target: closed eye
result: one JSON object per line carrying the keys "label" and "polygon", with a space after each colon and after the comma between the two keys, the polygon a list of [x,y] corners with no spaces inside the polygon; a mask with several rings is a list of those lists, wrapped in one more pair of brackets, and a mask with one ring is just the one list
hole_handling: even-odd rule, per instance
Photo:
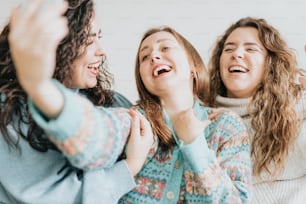
{"label": "closed eye", "polygon": [[222,51],[226,52],[231,52],[235,49],[231,48],[227,48]]}
{"label": "closed eye", "polygon": [[141,59],[141,61],[144,61],[148,59],[149,57],[149,55],[144,55]]}
{"label": "closed eye", "polygon": [[246,50],[251,52],[256,51],[258,51],[258,49],[254,48],[247,48]]}

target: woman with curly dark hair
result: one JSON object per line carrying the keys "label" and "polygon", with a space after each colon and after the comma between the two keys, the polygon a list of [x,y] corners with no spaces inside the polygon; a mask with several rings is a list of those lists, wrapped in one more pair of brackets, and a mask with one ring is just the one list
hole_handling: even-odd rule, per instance
{"label": "woman with curly dark hair", "polygon": [[[11,39],[12,53],[17,64],[18,76],[22,86],[30,96],[29,107],[35,121],[49,132],[49,137],[73,164],[79,168],[96,167],[104,163],[104,155],[100,153],[103,147],[98,145],[106,134],[115,138],[123,136],[124,132],[117,131],[118,127],[124,126],[132,128],[131,139],[136,135],[140,135],[139,139],[149,140],[144,136],[151,133],[153,128],[156,139],[146,158],[139,154],[132,154],[132,160],[146,159],[144,164],[135,177],[137,187],[120,198],[119,203],[217,203],[248,203],[252,191],[250,187],[251,179],[250,142],[246,129],[238,115],[232,111],[224,109],[217,109],[206,107],[202,100],[205,96],[202,91],[208,89],[208,76],[204,63],[196,49],[181,35],[170,27],[152,28],[145,33],[139,44],[136,58],[135,75],[139,95],[138,110],[142,112],[149,121],[137,122],[137,115],[132,114],[132,125],[128,122],[129,114],[122,112],[100,107],[99,110],[88,101],[52,80],[51,76],[54,70],[52,58],[44,56],[36,55],[33,49],[41,49],[41,43],[35,42],[25,47],[31,50],[30,56],[32,60],[37,61],[34,65],[20,56],[25,53],[22,41],[14,42],[20,31],[29,32],[20,28],[13,18]],[[45,93],[39,86],[49,87],[48,94],[52,95],[53,104],[44,97]],[[145,145],[128,145],[126,149],[127,157],[129,151],[142,149]],[[54,55],[52,49],[48,49],[44,54],[48,56]],[[74,132],[84,125],[88,130]],[[37,75],[34,76],[26,74],[29,69]],[[95,141],[95,144],[89,145],[89,141]],[[73,106],[76,112],[69,111]],[[39,40],[45,36],[38,36]],[[111,126],[108,131],[105,127]],[[43,64],[49,65],[41,68]]]}
{"label": "woman with curly dark hair", "polygon": [[[102,149],[103,160],[95,164],[108,170],[99,169],[95,171],[82,171],[72,166],[65,157],[49,140],[44,130],[37,125],[31,117],[27,101],[30,100],[21,84],[30,82],[18,81],[15,66],[20,65],[27,74],[36,77],[36,73],[29,71],[28,67],[13,62],[14,53],[11,53],[12,46],[9,41],[20,42],[19,46],[30,45],[31,49],[18,56],[26,61],[31,54],[45,56],[43,65],[56,67],[53,78],[72,90],[87,98],[96,106],[115,107],[130,107],[131,103],[118,93],[111,90],[113,78],[106,68],[105,54],[99,42],[101,34],[95,14],[93,0],[70,0],[68,6],[66,1],[31,1],[14,10],[10,23],[4,27],[0,35],[0,90],[1,94],[0,109],[0,159],[1,163],[0,174],[0,203],[96,203],[101,197],[105,203],[112,203],[119,199],[123,194],[131,190],[135,185],[133,176],[139,171],[131,165],[143,165],[134,160],[130,163],[127,159],[115,163],[127,140],[129,129],[124,126],[111,128],[106,126],[110,131],[127,132],[123,138],[103,138],[99,144],[89,141],[88,148],[96,148],[107,144],[107,148]],[[58,102],[48,95],[49,87],[43,85],[30,88],[44,91],[46,100],[52,103]],[[26,33],[22,33],[18,30],[10,30],[13,24],[23,28]],[[34,42],[44,44],[44,49],[36,49]],[[89,127],[81,127],[76,134],[81,134],[83,130],[89,131]],[[53,55],[48,55],[50,45],[54,51]],[[30,62],[32,67],[39,62],[34,60]],[[48,64],[50,57],[57,62]],[[59,42],[59,47],[54,47],[54,41]],[[16,18],[21,12],[25,18]],[[69,110],[77,112],[72,104]],[[137,149],[132,151],[140,154]],[[79,150],[72,150],[75,154]],[[40,75],[37,79],[43,79]]]}
{"label": "woman with curly dark hair", "polygon": [[213,106],[230,108],[241,116],[249,130],[252,141],[252,154],[254,182],[254,194],[252,203],[304,203],[306,199],[306,167],[305,163],[306,153],[306,125],[304,121],[306,117],[306,95],[301,84],[297,84],[301,71],[297,66],[295,55],[289,48],[277,29],[272,26],[262,19],[247,17],[239,20],[230,26],[218,40],[213,50],[210,65],[210,77],[211,83],[209,104]]}

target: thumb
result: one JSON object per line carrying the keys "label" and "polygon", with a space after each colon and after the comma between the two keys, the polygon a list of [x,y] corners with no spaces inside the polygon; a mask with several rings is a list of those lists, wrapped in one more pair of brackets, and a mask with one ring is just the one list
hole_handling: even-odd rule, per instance
{"label": "thumb", "polygon": [[131,131],[130,137],[132,137],[132,138],[140,135],[140,121],[138,116],[135,111],[131,109],[130,111],[130,115],[132,120]]}
{"label": "thumb", "polygon": [[19,10],[18,7],[14,7],[11,12],[10,21],[10,23],[11,25],[15,23],[16,19],[16,15],[17,15]]}

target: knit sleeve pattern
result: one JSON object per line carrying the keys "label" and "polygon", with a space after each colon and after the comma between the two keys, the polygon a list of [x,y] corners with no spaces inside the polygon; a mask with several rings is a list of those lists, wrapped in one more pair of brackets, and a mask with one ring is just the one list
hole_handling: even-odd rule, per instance
{"label": "knit sleeve pattern", "polygon": [[[207,145],[204,138],[199,138],[193,143],[184,147],[183,152],[185,162],[186,162],[184,173],[185,191],[186,191],[184,200],[192,200],[196,203],[249,203],[251,195],[251,170],[250,147],[250,139],[245,127],[238,115],[227,109],[209,109],[208,116],[212,122],[205,130],[205,134]],[[208,144],[208,149],[205,148]]]}
{"label": "knit sleeve pattern", "polygon": [[59,88],[63,94],[65,103],[61,114],[55,119],[50,120],[45,118],[44,116],[30,100],[29,102],[30,112],[38,125],[44,129],[48,136],[48,137],[67,158],[72,165],[78,168],[86,170],[101,168],[110,168],[116,161],[118,157],[122,152],[130,131],[131,121],[127,110],[123,108],[110,108],[96,107],[84,97],[72,92],[57,82],[54,82]]}

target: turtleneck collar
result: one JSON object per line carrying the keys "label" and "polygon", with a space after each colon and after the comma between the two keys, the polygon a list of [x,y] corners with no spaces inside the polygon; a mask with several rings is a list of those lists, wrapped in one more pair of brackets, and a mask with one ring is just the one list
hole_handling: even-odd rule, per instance
{"label": "turtleneck collar", "polygon": [[249,115],[247,109],[247,107],[251,100],[251,96],[250,98],[231,98],[225,97],[218,95],[216,98],[217,106],[220,107],[228,108],[232,110],[237,113],[240,117],[246,117]]}

